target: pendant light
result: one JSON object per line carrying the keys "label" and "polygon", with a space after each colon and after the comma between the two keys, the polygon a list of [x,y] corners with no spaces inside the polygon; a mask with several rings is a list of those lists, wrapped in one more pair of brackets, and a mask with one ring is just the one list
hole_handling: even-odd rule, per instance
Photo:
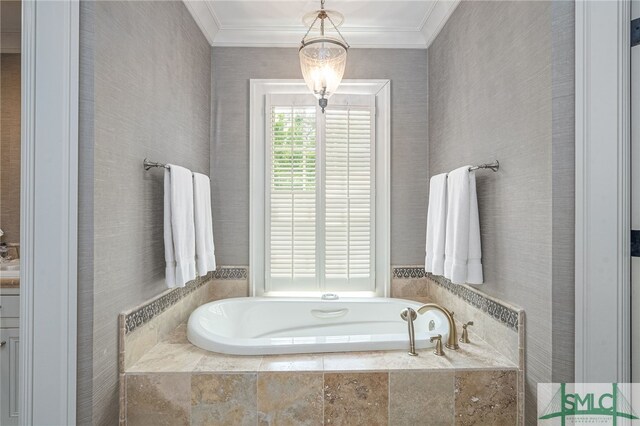
{"label": "pendant light", "polygon": [[[305,82],[318,100],[323,113],[328,103],[328,98],[335,93],[342,79],[344,73],[349,46],[338,29],[344,20],[343,16],[337,12],[324,9],[325,0],[321,0],[321,8],[304,16],[303,22],[310,27],[302,40],[299,50],[300,65]],[[339,37],[327,35],[327,21],[333,28],[328,31],[334,31]]]}

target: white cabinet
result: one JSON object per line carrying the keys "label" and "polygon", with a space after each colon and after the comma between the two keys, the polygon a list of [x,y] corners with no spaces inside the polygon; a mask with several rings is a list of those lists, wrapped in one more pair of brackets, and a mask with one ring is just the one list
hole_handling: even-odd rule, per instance
{"label": "white cabinet", "polygon": [[19,357],[19,328],[4,328],[0,330],[0,426],[7,426],[18,425],[18,375],[19,367],[18,363]]}

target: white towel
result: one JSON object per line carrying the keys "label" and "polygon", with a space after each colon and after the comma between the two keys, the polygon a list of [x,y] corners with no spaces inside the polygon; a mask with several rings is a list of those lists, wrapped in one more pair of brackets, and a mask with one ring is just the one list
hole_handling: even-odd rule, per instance
{"label": "white towel", "polygon": [[483,277],[481,259],[481,250],[479,220],[475,176],[475,172],[469,172],[469,166],[464,166],[449,173],[447,189],[447,218],[445,252],[444,276],[455,283],[483,284]]}
{"label": "white towel", "polygon": [[195,241],[192,173],[187,169],[174,165],[169,165],[170,170],[165,170],[164,223],[165,256],[166,264],[166,282],[168,287],[184,287],[185,283],[196,278],[195,255]]}
{"label": "white towel", "polygon": [[198,173],[193,173],[194,210],[195,222],[195,235],[196,261],[197,271],[199,276],[205,276],[208,272],[216,270],[216,265],[214,251],[215,251],[213,238],[211,204],[211,195],[210,179],[205,175]]}
{"label": "white towel", "polygon": [[447,174],[443,173],[433,176],[430,180],[429,199],[428,206],[426,236],[425,272],[430,272],[436,275],[444,275],[446,216],[447,184]]}

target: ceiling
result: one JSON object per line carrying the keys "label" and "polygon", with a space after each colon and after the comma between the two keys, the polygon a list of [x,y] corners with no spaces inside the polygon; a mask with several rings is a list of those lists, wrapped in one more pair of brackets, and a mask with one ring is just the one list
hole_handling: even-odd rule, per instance
{"label": "ceiling", "polygon": [[[213,46],[268,46],[283,47],[298,46],[307,29],[302,22],[302,17],[307,13],[318,9],[321,2],[306,0],[183,0],[209,42]],[[342,13],[345,17],[345,21],[340,30],[350,45],[356,48],[427,48],[440,30],[457,5],[460,0],[327,0],[325,7]]]}

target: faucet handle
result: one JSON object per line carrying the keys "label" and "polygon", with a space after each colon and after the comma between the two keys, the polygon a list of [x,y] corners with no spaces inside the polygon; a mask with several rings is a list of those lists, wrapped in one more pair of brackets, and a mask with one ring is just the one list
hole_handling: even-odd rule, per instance
{"label": "faucet handle", "polygon": [[468,326],[472,326],[474,325],[473,321],[470,321],[462,325],[462,329],[463,329],[461,338],[459,340],[460,342],[465,343],[470,343],[470,341],[468,337],[468,332],[467,328]]}
{"label": "faucet handle", "polygon": [[430,337],[430,342],[432,343],[436,340],[436,344],[434,352],[435,355],[442,356],[444,355],[444,353],[442,345],[442,335],[438,334],[438,335]]}

